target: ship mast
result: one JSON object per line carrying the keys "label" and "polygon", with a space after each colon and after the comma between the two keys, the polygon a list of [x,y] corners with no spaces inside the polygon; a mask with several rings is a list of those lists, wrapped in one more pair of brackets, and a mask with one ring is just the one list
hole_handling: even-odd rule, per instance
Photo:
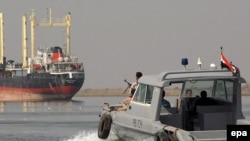
{"label": "ship mast", "polygon": [[23,64],[22,66],[23,68],[27,68],[28,66],[28,61],[27,63],[28,59],[28,58],[27,54],[28,55],[27,40],[27,19],[26,21],[27,17],[25,14],[23,17],[22,15],[22,38],[23,36],[22,45],[22,49],[23,53],[22,60]]}
{"label": "ship mast", "polygon": [[3,62],[4,52],[4,33],[3,35],[4,31],[4,26],[3,28],[4,24],[4,17],[3,13],[0,13],[0,64],[1,64],[5,63]]}
{"label": "ship mast", "polygon": [[65,26],[66,28],[66,55],[69,56],[70,56],[71,52],[70,51],[70,30],[71,20],[71,16],[69,12],[60,23],[60,21],[53,22],[52,18],[51,9],[50,7],[48,15],[47,20],[46,22],[40,22],[40,23],[36,21],[36,19],[34,11],[32,11],[32,13],[30,17],[31,23],[31,57],[33,58],[35,55],[35,28],[40,26],[43,27],[48,27]]}

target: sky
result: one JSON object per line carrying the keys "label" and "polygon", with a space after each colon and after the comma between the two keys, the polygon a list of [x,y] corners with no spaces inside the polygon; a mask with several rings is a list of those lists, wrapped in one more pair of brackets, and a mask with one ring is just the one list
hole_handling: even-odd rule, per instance
{"label": "sky", "polygon": [[[189,62],[188,69],[198,69],[197,61],[198,57],[202,57],[203,63],[202,68],[208,68],[211,63],[215,63],[220,70],[220,47],[222,46],[224,51],[224,55],[235,65],[240,68],[242,76],[249,82],[250,80],[250,67],[249,63],[250,57],[250,0],[188,0],[177,1],[169,0],[70,0],[66,1],[60,0],[0,0],[0,12],[4,13],[4,24],[5,54],[7,60],[12,59],[21,62],[22,35],[21,22],[21,17],[25,14],[30,17],[32,9],[36,14],[36,18],[39,22],[47,17],[47,8],[52,8],[52,18],[63,18],[69,11],[71,14],[71,54],[78,57],[79,61],[84,62],[85,74],[86,78],[83,88],[126,88],[127,84],[122,80],[126,79],[130,82],[135,81],[135,73],[140,70],[145,75],[157,74],[163,71],[174,70],[182,70],[181,58],[188,58]],[[40,48],[52,46],[63,46],[65,43],[65,28],[59,28],[54,29],[39,27],[36,34],[36,46]],[[30,48],[30,40],[28,36],[28,45]]]}

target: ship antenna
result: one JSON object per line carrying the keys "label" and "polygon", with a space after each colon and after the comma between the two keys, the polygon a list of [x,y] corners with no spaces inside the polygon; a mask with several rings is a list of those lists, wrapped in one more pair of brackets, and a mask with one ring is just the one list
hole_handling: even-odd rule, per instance
{"label": "ship antenna", "polygon": [[199,57],[197,63],[199,66],[200,71],[201,70],[201,66],[203,62],[202,61],[201,57]]}

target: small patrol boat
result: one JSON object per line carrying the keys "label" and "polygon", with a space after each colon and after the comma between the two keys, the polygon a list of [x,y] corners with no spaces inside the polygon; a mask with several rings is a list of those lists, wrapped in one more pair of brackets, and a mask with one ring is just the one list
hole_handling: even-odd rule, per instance
{"label": "small patrol boat", "polygon": [[[190,70],[186,69],[179,71],[169,71],[154,75],[143,76],[139,80],[138,86],[132,99],[126,110],[117,110],[123,106],[122,104],[112,105],[105,103],[101,112],[98,128],[98,137],[102,139],[106,139],[110,136],[110,132],[120,139],[138,140],[142,140],[150,138],[155,141],[199,141],[203,140],[210,141],[227,141],[227,126],[232,125],[249,124],[249,122],[244,116],[242,112],[241,91],[241,84],[246,82],[244,78],[240,77],[240,70],[229,62],[221,52],[221,63],[222,69],[218,69],[213,63],[209,69],[201,69],[202,60],[198,58],[198,64],[200,68],[196,70]],[[176,99],[176,103],[169,108],[162,108],[162,95],[163,91],[167,92],[174,89],[179,93],[179,97]],[[208,101],[201,104],[196,103],[202,98],[199,93],[206,91]],[[182,58],[182,65],[186,66],[188,62],[187,58]],[[192,91],[192,95],[187,96],[186,93],[187,89]]]}

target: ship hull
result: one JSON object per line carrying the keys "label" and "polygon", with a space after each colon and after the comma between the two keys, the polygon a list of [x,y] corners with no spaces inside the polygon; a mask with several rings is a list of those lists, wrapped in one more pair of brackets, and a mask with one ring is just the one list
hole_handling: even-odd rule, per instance
{"label": "ship hull", "polygon": [[70,100],[81,88],[84,82],[84,73],[82,73],[80,78],[66,78],[60,77],[66,74],[58,74],[54,75],[48,74],[36,74],[22,77],[8,78],[0,78],[0,101],[38,101],[59,100]]}

